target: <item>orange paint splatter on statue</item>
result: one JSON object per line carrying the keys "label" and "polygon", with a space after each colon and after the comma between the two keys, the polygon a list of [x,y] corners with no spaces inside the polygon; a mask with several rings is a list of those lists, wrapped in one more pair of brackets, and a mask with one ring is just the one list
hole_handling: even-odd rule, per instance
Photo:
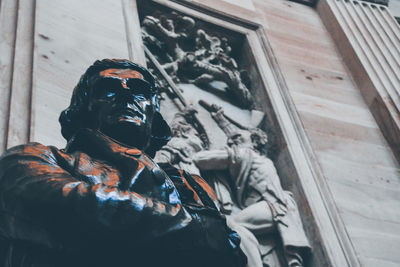
{"label": "orange paint splatter on statue", "polygon": [[107,180],[103,183],[107,186],[118,186],[118,185],[120,181],[119,174],[116,172],[107,172]]}
{"label": "orange paint splatter on statue", "polygon": [[195,202],[203,206],[204,206],[204,205],[201,200],[197,193],[191,186],[186,179],[183,174],[183,172],[184,171],[180,170],[179,171],[181,175],[182,179],[187,187],[187,188],[193,192],[193,197]]}
{"label": "orange paint splatter on statue", "polygon": [[143,75],[139,72],[131,69],[107,69],[105,70],[100,72],[100,75],[106,77],[113,77],[121,79],[135,78],[138,79],[144,79]]}
{"label": "orange paint splatter on statue", "polygon": [[124,152],[127,154],[133,156],[140,156],[142,153],[142,151],[136,148],[130,148],[132,149],[128,149]]}
{"label": "orange paint splatter on statue", "polygon": [[193,175],[192,173],[193,178],[195,179],[197,183],[201,185],[201,186],[210,196],[214,201],[218,199],[217,198],[214,191],[210,186],[204,179],[197,175]]}
{"label": "orange paint splatter on statue", "polygon": [[72,183],[68,183],[64,185],[62,189],[63,195],[65,197],[67,197],[71,191],[77,187],[77,186],[81,184],[81,182],[70,182]]}
{"label": "orange paint splatter on statue", "polygon": [[[44,151],[42,150],[46,149],[46,147],[42,145],[40,145],[40,148],[35,146],[25,146],[23,150],[23,153],[26,154],[32,154],[36,155],[41,152],[43,153]],[[44,149],[41,149],[42,148]]]}
{"label": "orange paint splatter on statue", "polygon": [[118,189],[114,187],[105,187],[103,191],[105,192],[103,193],[107,193],[116,192]]}

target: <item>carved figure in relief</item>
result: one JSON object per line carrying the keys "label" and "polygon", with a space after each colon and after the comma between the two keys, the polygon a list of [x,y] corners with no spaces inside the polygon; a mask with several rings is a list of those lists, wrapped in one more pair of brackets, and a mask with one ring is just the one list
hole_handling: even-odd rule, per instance
{"label": "carved figure in relief", "polygon": [[[161,49],[163,48],[162,44],[165,44],[167,54],[171,62],[165,63],[163,67],[167,70],[176,81],[178,81],[177,73],[178,69],[178,65],[177,63],[185,57],[186,53],[181,47],[181,43],[188,38],[190,32],[193,28],[195,24],[194,20],[192,18],[185,16],[181,16],[174,12],[172,12],[170,16],[160,15],[159,19],[152,16],[146,16],[143,21],[143,26],[142,33],[145,43],[153,45]],[[174,26],[179,24],[179,27]]]}
{"label": "carved figure in relief", "polygon": [[[195,31],[196,26],[195,21],[191,18],[173,13],[170,16],[162,15],[158,18],[151,16],[147,16],[143,19],[142,28],[144,42],[149,48],[156,47],[158,51],[153,51],[160,58],[164,58],[163,67],[176,83],[180,81],[194,83],[200,87],[208,86],[212,81],[220,81],[226,84],[227,95],[232,95],[240,107],[245,108],[251,108],[253,104],[253,99],[250,92],[245,71],[240,71],[236,62],[230,55],[232,49],[226,37],[211,36],[202,29],[197,29],[196,34],[189,34]],[[165,57],[165,52],[161,47],[166,46],[167,57]],[[191,44],[195,42],[195,50],[193,50]],[[179,28],[175,27],[180,24]]]}
{"label": "carved figure in relief", "polygon": [[285,257],[290,267],[303,266],[303,258],[310,251],[310,246],[304,232],[297,207],[291,193],[282,189],[279,177],[272,161],[261,153],[267,142],[267,135],[261,129],[242,130],[233,125],[224,117],[222,109],[214,106],[215,112],[212,112],[212,116],[219,126],[228,135],[228,148],[219,150],[201,151],[196,154],[194,161],[200,170],[218,170],[225,169],[229,171],[234,187],[233,191],[238,206],[243,210],[230,216],[228,220],[230,226],[237,231],[242,238],[242,247],[248,257],[249,267],[263,267],[263,262],[260,254],[263,250],[256,238],[257,235],[278,231],[283,243]]}
{"label": "carved figure in relief", "polygon": [[159,165],[151,158],[170,138],[170,129],[159,112],[159,106],[154,78],[145,68],[127,60],[106,60],[94,62],[81,78],[73,93],[70,106],[60,114],[62,133],[68,142],[64,150],[34,142],[9,149],[0,159],[0,266],[15,267],[41,266],[45,267],[130,266],[158,267],[163,266],[184,267],[188,266],[203,267],[244,267],[247,259],[239,248],[240,238],[227,226],[225,218],[214,203],[215,195],[210,186],[200,177],[175,168],[168,164]]}
{"label": "carved figure in relief", "polygon": [[191,174],[195,174],[200,175],[199,170],[193,162],[193,156],[204,148],[204,144],[195,128],[187,121],[191,121],[191,116],[197,112],[193,107],[189,106],[182,112],[176,113],[170,127],[171,127],[172,137],[170,141],[157,152],[155,159],[158,162],[163,162],[172,164],[174,166]]}
{"label": "carved figure in relief", "polygon": [[179,66],[178,68],[195,75],[196,79],[190,79],[189,82],[193,83],[200,86],[200,87],[208,84],[214,81],[220,81],[225,82],[227,86],[226,88],[228,95],[232,94],[240,106],[244,108],[250,108],[253,104],[253,98],[250,92],[246,86],[242,81],[241,73],[236,70],[231,70],[226,67],[222,65],[213,64],[206,61],[202,61],[197,59],[194,53],[188,53],[184,59],[179,62]]}
{"label": "carved figure in relief", "polygon": [[232,49],[229,45],[226,37],[221,38],[221,39],[215,36],[211,36],[207,34],[203,29],[198,29],[196,37],[196,49],[195,54],[197,59],[207,62],[212,64],[219,65],[232,69],[237,69],[238,67],[236,62],[230,55]]}

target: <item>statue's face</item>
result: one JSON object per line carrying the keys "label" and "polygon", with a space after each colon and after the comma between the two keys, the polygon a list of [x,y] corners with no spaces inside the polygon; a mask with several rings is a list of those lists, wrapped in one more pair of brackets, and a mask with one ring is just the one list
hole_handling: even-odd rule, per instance
{"label": "statue's face", "polygon": [[129,69],[107,69],[92,77],[89,81],[90,94],[89,97],[89,110],[94,116],[97,121],[97,126],[98,130],[115,139],[123,143],[142,149],[146,148],[150,139],[152,121],[155,113],[155,107],[153,101],[154,94],[149,83],[145,81],[143,76],[140,72]]}
{"label": "statue's face", "polygon": [[252,140],[251,137],[251,133],[248,131],[238,130],[237,133],[233,134],[231,138],[230,136],[231,143],[241,147],[247,147],[252,148],[253,146]]}

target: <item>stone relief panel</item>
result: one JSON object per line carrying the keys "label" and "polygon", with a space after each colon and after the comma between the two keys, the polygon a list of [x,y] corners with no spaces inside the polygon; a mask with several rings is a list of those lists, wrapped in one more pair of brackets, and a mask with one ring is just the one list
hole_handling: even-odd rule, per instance
{"label": "stone relief panel", "polygon": [[249,79],[246,71],[239,69],[235,59],[231,56],[232,48],[229,44],[227,37],[212,36],[198,26],[193,18],[173,12],[166,14],[157,13],[152,16],[147,16],[142,20],[143,40],[145,44],[157,58],[164,69],[175,82],[193,84],[201,88],[206,88],[213,82],[221,82],[225,84],[223,88],[227,93],[233,96],[232,100],[239,106],[243,108],[251,108],[253,103],[253,99],[249,89],[250,88]]}
{"label": "stone relief panel", "polygon": [[154,8],[150,5],[143,4],[139,10],[143,38],[149,67],[157,77],[162,91],[160,95],[163,115],[170,124],[173,136],[170,142],[157,153],[155,161],[166,162],[194,174],[199,174],[213,186],[218,197],[220,210],[227,216],[228,223],[241,237],[242,241],[241,245],[248,258],[248,267],[281,266],[306,266],[306,259],[312,250],[305,234],[297,205],[290,192],[282,188],[281,181],[272,159],[274,146],[268,136],[273,134],[274,130],[265,125],[265,114],[257,110],[252,79],[246,64],[242,64],[244,55],[240,53],[244,45],[242,36],[172,10]]}

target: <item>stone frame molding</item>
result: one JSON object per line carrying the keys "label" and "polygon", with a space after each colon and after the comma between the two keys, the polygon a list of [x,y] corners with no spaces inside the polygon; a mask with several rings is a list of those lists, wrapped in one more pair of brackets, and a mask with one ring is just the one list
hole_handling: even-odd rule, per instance
{"label": "stone frame molding", "polygon": [[[182,0],[151,0],[153,2],[193,17],[219,26],[223,28],[243,34],[250,53],[253,57],[255,67],[265,89],[267,97],[265,106],[270,106],[270,115],[278,135],[282,136],[279,144],[281,156],[278,158],[277,169],[283,164],[290,170],[284,170],[286,178],[290,179],[295,197],[299,204],[307,234],[313,247],[313,255],[309,266],[360,266],[359,262],[329,188],[312,148],[294,104],[285,81],[266,35],[261,25],[211,8],[200,4]],[[132,59],[144,65],[145,60],[141,52],[132,48],[143,47],[140,31],[140,25],[136,9],[131,10],[124,15],[132,12],[135,19],[134,24],[125,25],[128,30]],[[128,6],[137,8],[138,4],[136,0],[122,0]]]}

